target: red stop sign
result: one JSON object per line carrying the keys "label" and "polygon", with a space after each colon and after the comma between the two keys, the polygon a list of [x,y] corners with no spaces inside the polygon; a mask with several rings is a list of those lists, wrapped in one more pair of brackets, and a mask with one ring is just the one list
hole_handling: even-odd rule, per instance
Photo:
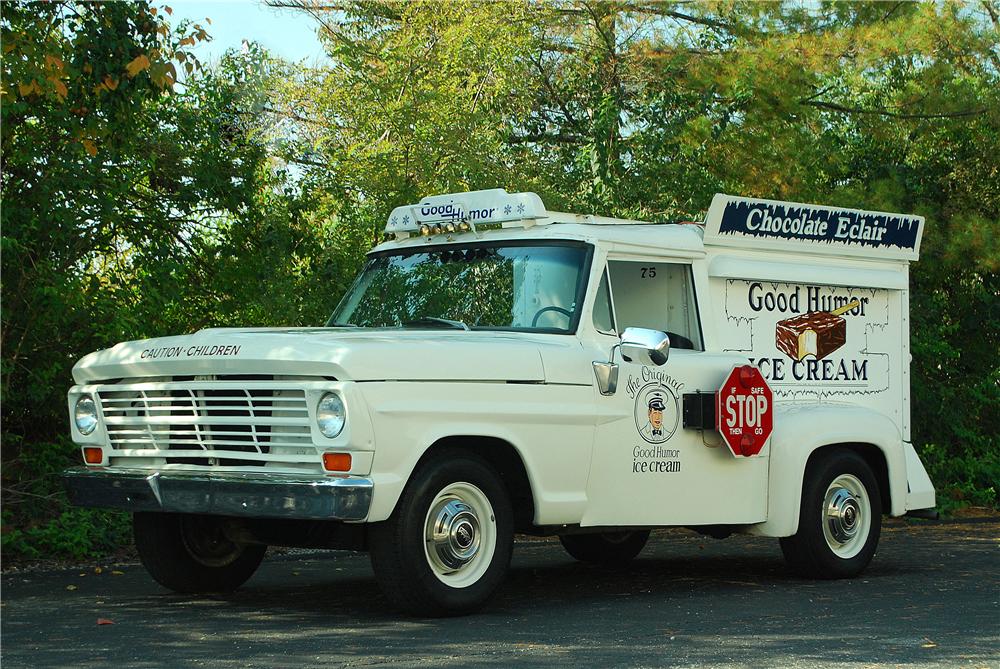
{"label": "red stop sign", "polygon": [[733,368],[716,395],[716,426],[734,456],[755,456],[761,451],[773,428],[773,394],[759,370],[750,364]]}

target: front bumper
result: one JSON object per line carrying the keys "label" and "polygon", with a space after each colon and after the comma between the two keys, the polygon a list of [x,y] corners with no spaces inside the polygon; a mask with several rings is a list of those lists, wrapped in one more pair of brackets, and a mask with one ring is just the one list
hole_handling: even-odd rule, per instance
{"label": "front bumper", "polygon": [[104,468],[74,468],[62,472],[71,503],[79,506],[114,508],[129,511],[154,511],[266,518],[309,519],[360,521],[367,517],[372,500],[373,484],[370,479],[355,477],[338,478],[277,474],[273,475],[211,472],[178,472],[123,471]]}

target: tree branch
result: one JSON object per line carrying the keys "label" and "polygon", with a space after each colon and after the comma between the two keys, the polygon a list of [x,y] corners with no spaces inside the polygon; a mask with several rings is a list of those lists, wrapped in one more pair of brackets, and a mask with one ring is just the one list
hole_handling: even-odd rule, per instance
{"label": "tree branch", "polygon": [[[310,13],[326,11],[336,11],[345,12],[357,11],[357,7],[351,3],[342,3],[322,4],[308,0],[265,0],[265,4],[274,8],[285,8],[302,10]],[[386,3],[372,3],[366,6],[374,14],[380,18],[397,21],[401,20],[402,15],[398,12],[391,11]]]}
{"label": "tree branch", "polygon": [[713,57],[724,56],[733,52],[729,50],[711,50],[691,48],[651,48],[644,51],[640,52],[641,56],[652,58],[672,58],[680,54],[695,56],[706,56]]}
{"label": "tree branch", "polygon": [[291,157],[286,160],[293,163],[311,166],[325,168],[330,168],[330,164],[312,160],[305,158],[291,158]]}
{"label": "tree branch", "polygon": [[507,138],[508,144],[520,144],[542,142],[548,142],[560,144],[578,144],[584,142],[584,137],[576,134],[560,132],[556,133],[543,133],[533,133],[521,135],[512,135]]}
{"label": "tree branch", "polygon": [[899,9],[907,3],[901,1],[895,3],[891,9],[883,16],[882,21],[886,21]]}
{"label": "tree branch", "polygon": [[327,124],[320,121],[299,115],[289,110],[282,110],[274,108],[269,105],[265,105],[262,109],[262,111],[276,115],[285,117],[300,122],[315,125],[322,127],[327,127]]}
{"label": "tree branch", "polygon": [[545,88],[554,100],[556,105],[569,125],[578,131],[582,131],[582,124],[569,110],[563,97],[559,95],[551,81],[548,73],[545,69],[543,64],[541,58],[536,59],[530,59],[540,75],[542,83]]}
{"label": "tree branch", "polygon": [[721,30],[732,31],[732,26],[724,22],[712,19],[699,17],[694,16],[660,8],[655,6],[638,6],[630,9],[631,11],[662,16],[714,28]]}
{"label": "tree branch", "polygon": [[[986,10],[994,27],[995,30],[1000,31],[1000,18],[996,7],[994,7],[991,0],[982,0],[982,4]],[[990,48],[987,48],[987,52],[991,61],[996,69],[1000,71],[1000,58],[994,50]]]}
{"label": "tree branch", "polygon": [[815,100],[805,99],[799,101],[800,104],[843,113],[850,114],[876,115],[886,117],[902,119],[932,119],[957,118],[981,115],[987,111],[985,108],[970,110],[932,114],[918,114],[900,113],[882,109],[866,109],[846,106],[837,103]]}

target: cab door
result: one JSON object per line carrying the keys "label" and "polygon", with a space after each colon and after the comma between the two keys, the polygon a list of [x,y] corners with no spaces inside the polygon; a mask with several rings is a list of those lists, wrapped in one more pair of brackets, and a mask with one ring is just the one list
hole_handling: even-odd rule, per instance
{"label": "cab door", "polygon": [[626,327],[643,327],[666,332],[672,341],[668,362],[658,367],[626,362],[616,352],[614,362],[620,363],[617,391],[613,396],[597,395],[595,441],[588,485],[588,502],[581,526],[644,526],[752,523],[766,520],[766,494],[769,447],[753,458],[734,458],[715,431],[684,428],[684,395],[715,392],[734,365],[746,362],[730,354],[705,352],[690,261],[617,260],[610,258],[594,306],[594,327],[605,334],[594,353],[607,359],[607,352]]}

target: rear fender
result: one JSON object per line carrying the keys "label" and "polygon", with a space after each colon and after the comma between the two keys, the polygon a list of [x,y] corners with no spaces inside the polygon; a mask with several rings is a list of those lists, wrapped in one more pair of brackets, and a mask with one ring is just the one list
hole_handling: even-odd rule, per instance
{"label": "rear fender", "polygon": [[[776,537],[791,536],[797,532],[805,471],[810,457],[820,449],[842,445],[847,448],[860,446],[876,448],[884,459],[887,474],[889,503],[885,508],[890,515],[897,516],[906,513],[907,475],[905,454],[901,435],[895,423],[883,414],[857,405],[817,404],[775,406],[774,428],[770,443],[767,521],[748,528],[748,533]],[[873,467],[877,477],[879,468]]]}

